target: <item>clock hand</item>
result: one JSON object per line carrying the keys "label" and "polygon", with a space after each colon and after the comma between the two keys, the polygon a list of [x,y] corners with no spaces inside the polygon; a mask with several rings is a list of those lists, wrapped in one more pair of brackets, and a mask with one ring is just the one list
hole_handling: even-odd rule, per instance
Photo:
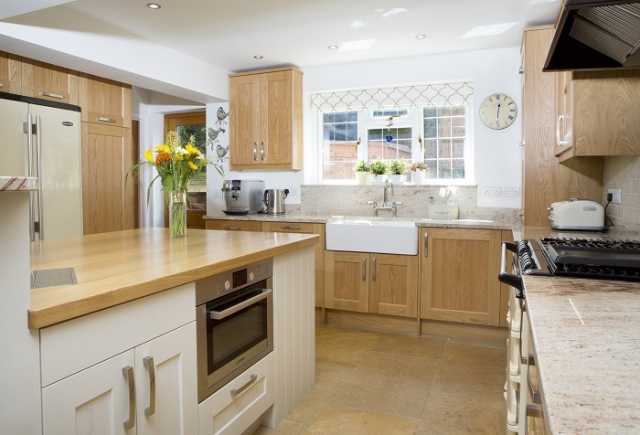
{"label": "clock hand", "polygon": [[499,118],[499,114],[501,105],[501,103],[498,103],[498,104],[497,108],[498,106],[497,113],[497,118]]}

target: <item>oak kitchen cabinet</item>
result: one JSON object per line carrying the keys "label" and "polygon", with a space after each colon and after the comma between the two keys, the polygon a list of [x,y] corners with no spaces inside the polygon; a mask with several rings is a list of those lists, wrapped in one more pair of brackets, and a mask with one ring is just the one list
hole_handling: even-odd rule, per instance
{"label": "oak kitchen cabinet", "polygon": [[309,234],[316,234],[320,236],[320,242],[315,245],[315,307],[324,307],[324,276],[325,228],[324,224],[303,223],[293,222],[262,222],[262,231],[269,232],[279,232]]}
{"label": "oak kitchen cabinet", "polygon": [[547,207],[552,203],[574,197],[591,199],[600,202],[602,198],[603,168],[603,160],[599,157],[582,157],[578,159],[569,159],[559,164],[555,153],[557,108],[557,73],[541,71],[546,59],[554,32],[553,26],[538,26],[525,29],[521,51],[523,78],[524,82],[522,99],[523,109],[523,118],[522,122],[524,149],[523,182],[523,200],[524,224],[530,226],[549,226]]}
{"label": "oak kitchen cabinet", "polygon": [[75,105],[79,105],[78,80],[78,73],[68,69],[45,63],[25,58],[22,58],[21,65],[21,95]]}
{"label": "oak kitchen cabinet", "polygon": [[419,235],[423,243],[420,248],[421,274],[421,318],[435,320],[498,326],[500,313],[500,284],[497,278],[500,270],[501,241],[502,235],[500,230],[429,228],[422,228]]}
{"label": "oak kitchen cabinet", "polygon": [[230,170],[261,169],[302,170],[302,72],[292,67],[255,71],[229,75],[229,112],[230,144],[232,151],[230,161]]}
{"label": "oak kitchen cabinet", "polygon": [[15,94],[21,94],[21,57],[5,52],[0,52],[0,92],[5,92]]}
{"label": "oak kitchen cabinet", "polygon": [[557,135],[554,154],[562,161],[572,157],[585,156],[601,156],[640,155],[640,101],[637,97],[640,92],[640,72],[635,70],[620,70],[616,71],[582,71],[557,73],[557,102],[558,112],[556,129]]}
{"label": "oak kitchen cabinet", "polygon": [[117,82],[81,73],[79,76],[79,104],[82,108],[82,121],[115,126],[127,128],[131,128],[132,120],[131,114],[132,106],[131,86]]}
{"label": "oak kitchen cabinet", "polygon": [[135,162],[130,129],[114,126],[83,122],[82,129],[83,216],[84,235],[134,228],[136,224],[135,219],[135,187],[131,179],[127,181],[129,185],[125,187],[125,175]]}
{"label": "oak kitchen cabinet", "polygon": [[325,308],[368,313],[373,313],[417,318],[418,260],[418,256],[413,256],[369,253],[334,251],[325,251]]}
{"label": "oak kitchen cabinet", "polygon": [[[193,305],[195,285],[191,283],[135,301],[55,325],[41,330],[42,362],[42,380],[43,434],[91,434],[98,428],[112,428],[113,433],[162,434],[197,433],[198,405],[197,401],[195,312]],[[158,318],[159,311],[165,314]]]}

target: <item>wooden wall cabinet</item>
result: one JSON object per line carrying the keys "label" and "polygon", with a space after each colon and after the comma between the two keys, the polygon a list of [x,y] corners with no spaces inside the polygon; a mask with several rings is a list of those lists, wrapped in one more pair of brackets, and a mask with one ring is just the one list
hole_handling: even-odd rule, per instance
{"label": "wooden wall cabinet", "polygon": [[501,240],[501,230],[460,229],[426,228],[421,230],[420,235],[422,241],[420,249],[421,271],[421,318],[435,320],[498,326],[500,311],[500,284],[497,278],[500,270]]}
{"label": "wooden wall cabinet", "polygon": [[522,99],[523,105],[523,132],[524,148],[523,181],[523,201],[524,225],[549,227],[548,208],[552,203],[574,197],[591,199],[600,202],[602,198],[603,170],[603,162],[601,157],[584,157],[558,162],[555,149],[557,138],[556,124],[558,109],[558,73],[541,71],[546,59],[554,32],[553,26],[539,26],[525,29],[522,46],[523,78],[524,82]]}
{"label": "wooden wall cabinet", "polygon": [[78,80],[78,75],[75,71],[22,57],[21,73],[22,87],[21,95],[75,105],[79,105]]}
{"label": "wooden wall cabinet", "polygon": [[135,186],[132,179],[128,180],[129,185],[125,187],[125,176],[134,163],[132,148],[131,130],[119,127],[89,123],[83,123],[82,128],[83,217],[84,235],[135,228],[135,208],[137,204],[135,200]]}
{"label": "wooden wall cabinet", "polygon": [[320,241],[315,245],[315,306],[320,308],[324,306],[324,278],[325,226],[324,224],[303,223],[293,222],[262,222],[262,231],[267,232],[278,232],[308,234],[316,234],[320,236]]}
{"label": "wooden wall cabinet", "polygon": [[132,119],[131,118],[132,103],[131,96],[131,86],[105,79],[85,74],[80,74],[78,79],[79,83],[79,104],[82,108],[82,121],[115,126],[127,128],[131,128]]}
{"label": "wooden wall cabinet", "polygon": [[292,67],[249,72],[230,75],[229,84],[229,111],[230,145],[232,150],[230,161],[230,170],[263,169],[302,170],[302,72]]}
{"label": "wooden wall cabinet", "polygon": [[640,101],[637,97],[640,93],[640,70],[619,70],[617,71],[595,71],[563,72],[557,74],[558,114],[556,121],[557,138],[555,152],[560,161],[579,156],[601,156],[640,155]]}
{"label": "wooden wall cabinet", "polygon": [[326,272],[325,287],[325,307],[335,309],[368,313],[373,313],[417,318],[418,257],[414,256],[334,251],[325,251],[325,268]]}
{"label": "wooden wall cabinet", "polygon": [[21,94],[22,89],[21,82],[21,58],[12,54],[4,52],[0,52],[0,92],[3,92],[15,94]]}

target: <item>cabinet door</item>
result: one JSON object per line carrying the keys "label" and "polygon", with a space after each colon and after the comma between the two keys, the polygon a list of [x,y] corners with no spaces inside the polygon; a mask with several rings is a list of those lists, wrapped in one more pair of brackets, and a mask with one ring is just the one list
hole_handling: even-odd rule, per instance
{"label": "cabinet door", "polygon": [[258,221],[250,221],[228,220],[221,219],[219,220],[206,220],[206,229],[216,230],[235,231],[253,231],[258,232],[262,231],[262,222]]}
{"label": "cabinet door", "polygon": [[232,151],[230,155],[230,165],[247,165],[258,164],[261,157],[260,118],[261,84],[261,78],[259,74],[231,77],[229,83],[229,112],[230,146]]}
{"label": "cabinet door", "polygon": [[79,104],[82,108],[82,121],[117,126],[122,127],[131,128],[131,87],[120,83],[97,77],[84,74],[80,74],[79,79]]}
{"label": "cabinet door", "polygon": [[261,146],[263,140],[265,145],[264,156],[259,156],[261,163],[273,165],[282,164],[290,164],[292,160],[292,137],[291,133],[292,121],[291,115],[292,111],[291,105],[292,89],[292,71],[279,71],[262,75],[261,124]]}
{"label": "cabinet door", "polygon": [[133,215],[137,206],[135,202],[135,185],[130,178],[125,190],[124,180],[127,172],[134,164],[131,151],[131,129],[88,123],[83,123],[82,129],[83,215],[84,235],[134,228],[134,221],[127,216]]}
{"label": "cabinet door", "polygon": [[0,92],[4,92],[16,94],[21,94],[21,58],[12,54],[4,52],[0,52]]}
{"label": "cabinet door", "polygon": [[21,71],[22,73],[22,94],[27,96],[65,103],[78,105],[78,76],[76,72],[63,68],[29,59],[23,58]]}
{"label": "cabinet door", "polygon": [[308,234],[319,234],[320,240],[315,246],[315,307],[322,307],[324,304],[324,253],[325,251],[324,224],[297,223],[283,222],[262,222],[262,231],[269,232],[282,232]]}
{"label": "cabinet door", "polygon": [[90,435],[136,434],[135,423],[129,431],[125,429],[124,422],[131,418],[135,421],[135,390],[132,385],[139,379],[134,377],[132,370],[128,375],[125,368],[134,366],[134,351],[130,350],[64,379],[47,387],[42,390],[43,418],[43,435],[73,434],[80,435]]}
{"label": "cabinet door", "polygon": [[392,255],[371,253],[370,258],[371,263],[370,306],[369,312],[374,313],[417,318],[418,263],[418,256]]}
{"label": "cabinet door", "polygon": [[570,71],[556,73],[556,93],[556,129],[555,152],[556,156],[568,151],[573,145],[572,133],[573,113],[573,103],[572,74]]}
{"label": "cabinet door", "polygon": [[178,434],[197,434],[197,405],[196,330],[195,321],[182,327],[135,348],[135,368],[137,387],[137,434],[171,435]]}
{"label": "cabinet door", "polygon": [[425,229],[421,231],[422,238],[427,237],[427,249],[423,249],[422,258],[421,318],[489,325],[499,325],[500,284],[497,278],[499,273],[501,232],[497,230],[487,230]]}
{"label": "cabinet door", "polygon": [[325,287],[325,307],[328,308],[351,311],[368,312],[369,304],[369,254],[364,253],[333,251],[326,251],[325,262],[326,274]]}

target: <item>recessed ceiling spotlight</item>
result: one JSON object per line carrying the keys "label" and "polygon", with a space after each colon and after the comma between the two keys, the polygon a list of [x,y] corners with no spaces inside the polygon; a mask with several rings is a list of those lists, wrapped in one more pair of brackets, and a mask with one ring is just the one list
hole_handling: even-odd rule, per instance
{"label": "recessed ceiling spotlight", "polygon": [[335,45],[331,45],[327,47],[329,48],[327,49],[334,50],[338,49],[338,46]]}
{"label": "recessed ceiling spotlight", "polygon": [[427,36],[423,34],[419,34],[414,37],[417,39],[425,39],[426,37]]}
{"label": "recessed ceiling spotlight", "polygon": [[259,55],[255,55],[254,58],[254,59],[258,59],[257,60],[263,59],[263,56]]}
{"label": "recessed ceiling spotlight", "polygon": [[151,9],[152,9],[156,10],[161,8],[161,5],[156,3],[148,3],[146,6]]}

